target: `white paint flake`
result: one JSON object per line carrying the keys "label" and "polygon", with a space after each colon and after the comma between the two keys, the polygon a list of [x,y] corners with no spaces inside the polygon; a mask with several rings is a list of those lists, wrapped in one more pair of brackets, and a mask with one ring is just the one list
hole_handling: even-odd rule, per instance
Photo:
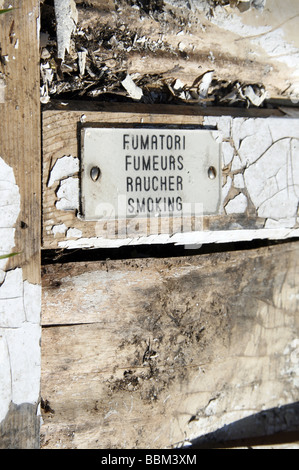
{"label": "white paint flake", "polygon": [[56,203],[56,208],[59,210],[66,210],[64,211],[73,210],[79,210],[79,182],[78,178],[69,177],[69,178],[62,180],[60,184],[59,188],[57,192],[57,197],[58,199]]}
{"label": "white paint flake", "polygon": [[28,322],[24,322],[20,328],[15,328],[5,329],[4,332],[0,330],[0,334],[6,337],[9,353],[11,377],[11,401],[18,405],[24,403],[36,403],[39,401],[40,379],[40,348],[39,344],[41,335],[40,326],[37,324],[32,324]]}
{"label": "white paint flake", "polygon": [[69,52],[70,46],[71,35],[75,29],[78,19],[78,13],[76,8],[76,4],[74,0],[54,0],[55,13],[56,19],[56,25],[57,37],[58,49],[57,56],[64,61],[66,51]]}
{"label": "white paint flake", "polygon": [[234,179],[233,180],[235,189],[236,188],[244,188],[245,184],[244,182],[244,178],[242,174],[240,173],[234,175]]}
{"label": "white paint flake", "polygon": [[50,173],[49,179],[47,185],[50,188],[55,182],[59,181],[64,178],[75,175],[79,170],[79,162],[78,158],[74,157],[70,156],[64,156],[58,159],[55,163]]}
{"label": "white paint flake", "polygon": [[[8,260],[3,258],[0,262],[0,423],[5,418],[11,402],[17,405],[24,403],[37,404],[39,400],[40,386],[40,338],[41,286],[31,284],[27,280],[23,281],[23,272],[21,268],[17,268],[4,272]],[[0,225],[0,254],[10,254],[15,244],[14,238],[15,230],[14,226],[18,218],[20,210],[20,193],[14,177],[13,169],[0,157],[0,208],[1,212]]]}
{"label": "white paint flake", "polygon": [[57,234],[61,234],[65,235],[67,228],[67,227],[63,222],[62,224],[54,225],[55,226],[51,227],[51,230],[54,235],[54,238]]}
{"label": "white paint flake", "polygon": [[230,143],[228,142],[223,142],[222,145],[222,159],[224,166],[226,166],[230,164],[234,155],[234,150]]}
{"label": "white paint flake", "polygon": [[129,75],[127,75],[125,79],[121,82],[123,86],[126,90],[130,97],[135,100],[139,100],[142,98],[143,94],[143,93],[142,89],[135,84],[131,76]]}
{"label": "white paint flake", "polygon": [[248,204],[246,196],[242,193],[241,193],[229,201],[225,207],[225,210],[226,214],[244,213],[246,209]]}
{"label": "white paint flake", "polygon": [[68,238],[78,238],[82,237],[82,231],[76,228],[69,228],[66,234],[67,239]]}
{"label": "white paint flake", "polygon": [[[20,211],[20,195],[18,186],[16,184],[13,169],[6,164],[4,160],[0,157],[0,209],[1,213],[0,222],[0,255],[5,255],[11,253],[15,243],[14,240],[15,230],[14,226]],[[2,259],[0,262],[0,280],[3,279],[3,272],[7,263],[7,259]]]}

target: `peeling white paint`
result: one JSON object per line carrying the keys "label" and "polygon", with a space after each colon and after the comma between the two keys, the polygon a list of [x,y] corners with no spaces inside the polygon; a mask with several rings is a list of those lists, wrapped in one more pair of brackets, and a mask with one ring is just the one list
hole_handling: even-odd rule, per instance
{"label": "peeling white paint", "polygon": [[217,126],[217,128],[220,132],[222,136],[223,139],[228,139],[230,138],[231,130],[232,117],[230,116],[222,116],[218,117],[214,116],[205,116],[203,122],[204,126]]}
{"label": "peeling white paint", "polygon": [[6,83],[5,78],[0,75],[0,104],[3,103],[5,103],[5,97]]}
{"label": "peeling white paint", "polygon": [[225,207],[225,212],[228,214],[244,213],[246,209],[248,204],[247,197],[242,193],[239,194],[229,201]]}
{"label": "peeling white paint", "polygon": [[240,173],[234,175],[233,183],[235,188],[240,188],[240,189],[244,188],[245,184],[244,182],[244,178],[242,174]]}
{"label": "peeling white paint", "polygon": [[0,288],[0,422],[5,418],[11,401],[18,405],[24,403],[38,403],[40,387],[40,347],[41,329],[40,324],[41,302],[41,286],[32,284],[27,281],[23,282],[22,268],[17,268],[6,273],[4,282]]}
{"label": "peeling white paint", "polygon": [[25,314],[23,300],[23,290],[22,269],[18,267],[17,269],[7,272],[3,283],[0,288],[0,328],[16,328],[21,326],[25,320]]}
{"label": "peeling white paint", "polygon": [[68,238],[78,238],[82,237],[82,231],[76,228],[69,228],[66,234],[67,239]]}
{"label": "peeling white paint", "polygon": [[222,158],[223,164],[224,166],[228,166],[231,162],[233,158],[234,154],[234,149],[229,142],[223,142],[222,145]]}
{"label": "peeling white paint", "polygon": [[69,177],[61,181],[59,188],[57,192],[58,201],[56,203],[56,208],[59,210],[79,210],[79,182],[78,178]]}
{"label": "peeling white paint", "polygon": [[69,52],[71,36],[74,30],[78,20],[78,13],[76,8],[76,4],[74,0],[54,0],[55,13],[57,26],[56,25],[58,49],[57,53],[59,59],[60,57],[64,62],[65,52]]}
{"label": "peeling white paint", "polygon": [[[246,188],[252,202],[256,209],[258,217],[268,219],[266,225],[270,228],[279,227],[290,228],[296,224],[296,215],[299,202],[299,121],[295,118],[231,118],[227,120],[216,117],[209,117],[204,120],[204,125],[214,125],[233,142],[235,153],[231,162],[232,153],[229,142],[222,143],[222,153],[223,165],[226,166],[231,163],[230,173],[222,190],[222,199],[225,200],[231,185],[230,177],[232,177],[234,187],[238,189]],[[225,209],[228,214],[245,212],[247,205],[246,195],[241,194],[228,202]]]}
{"label": "peeling white paint", "polygon": [[55,163],[50,173],[49,179],[47,185],[49,188],[56,182],[61,180],[61,179],[75,175],[79,170],[79,159],[70,155],[68,156],[64,156],[58,159]]}
{"label": "peeling white paint", "polygon": [[243,23],[242,16],[232,11],[227,11],[219,5],[213,9],[213,15],[210,19],[211,22],[221,28],[234,33],[242,37],[249,37],[263,34],[267,33],[271,30],[271,26],[252,26],[248,24]]}
{"label": "peeling white paint", "polygon": [[229,175],[225,184],[222,188],[222,201],[225,201],[226,198],[232,185],[232,179]]}
{"label": "peeling white paint", "polygon": [[242,241],[249,241],[259,239],[265,239],[274,240],[278,239],[282,240],[299,236],[299,229],[280,228],[274,229],[236,230],[212,231],[193,232],[183,233],[154,235],[134,238],[112,239],[107,239],[100,237],[83,238],[75,240],[65,240],[58,243],[59,248],[69,249],[80,248],[117,248],[123,246],[143,244],[161,244],[172,243],[176,245],[183,245],[188,246],[215,243],[226,243]]}
{"label": "peeling white paint", "polygon": [[276,220],[294,217],[296,215],[299,199],[299,182],[298,159],[298,147],[292,144],[289,138],[281,139],[269,146],[266,152],[261,155],[256,161],[254,165],[249,166],[244,172],[244,176],[247,189],[260,217],[271,218]]}
{"label": "peeling white paint", "polygon": [[0,423],[5,417],[9,408],[11,397],[12,388],[11,381],[11,376],[10,361],[8,347],[5,332],[0,329]]}
{"label": "peeling white paint", "polygon": [[279,229],[279,228],[283,223],[283,226],[287,228],[291,228],[295,226],[297,217],[294,217],[290,218],[280,219],[279,221],[269,218],[266,221],[264,228],[268,229],[268,228],[272,229],[271,228]]}
{"label": "peeling white paint", "polygon": [[142,98],[143,94],[143,92],[141,88],[136,85],[130,75],[127,75],[126,77],[121,83],[126,90],[130,97],[135,100],[139,100]]}
{"label": "peeling white paint", "polygon": [[241,170],[243,167],[242,163],[240,159],[239,155],[235,155],[232,162],[231,169],[232,172]]}
{"label": "peeling white paint", "polygon": [[[15,230],[14,226],[20,211],[20,196],[19,189],[16,183],[13,170],[10,166],[6,164],[4,160],[0,156],[0,209],[1,213],[0,222],[0,255],[10,254],[15,244],[14,240]],[[7,263],[7,259],[0,260],[0,272],[4,270]],[[0,277],[3,281],[3,271]]]}
{"label": "peeling white paint", "polygon": [[61,224],[55,225],[52,227],[50,227],[51,230],[54,236],[54,238],[57,234],[61,234],[65,235],[67,228],[67,226],[63,223]]}
{"label": "peeling white paint", "polygon": [[25,279],[23,289],[24,287],[24,303],[25,317],[27,322],[34,324],[40,324],[41,302],[41,286],[36,284],[31,284]]}
{"label": "peeling white paint", "polygon": [[0,331],[0,335],[5,336],[8,345],[11,377],[11,401],[16,404],[29,403],[33,404],[39,402],[40,378],[40,341],[41,333],[39,324],[32,324],[28,322],[24,322],[20,328],[11,328]]}
{"label": "peeling white paint", "polygon": [[[41,286],[31,284],[27,280],[23,281],[23,275],[22,268],[17,268],[4,272],[7,260],[0,260],[0,423],[6,416],[11,402],[17,405],[24,403],[37,404],[39,400],[40,386],[40,340],[41,336],[40,325],[41,301]],[[20,210],[20,192],[15,180],[13,169],[0,157],[0,207],[1,211],[0,228],[0,254],[10,254],[15,244],[14,238],[15,232],[14,226],[18,218]]]}
{"label": "peeling white paint", "polygon": [[[258,229],[253,233],[235,224],[231,231],[216,231],[212,237],[209,232],[201,232],[198,226],[193,233],[195,238],[190,238],[185,234],[166,234],[158,235],[154,234],[148,237],[138,237],[138,233],[128,231],[121,236],[121,230],[118,235],[109,232],[104,236],[99,232],[99,237],[85,238],[83,230],[76,227],[67,227],[63,224],[51,225],[51,231],[55,237],[59,232],[66,237],[57,243],[60,248],[76,248],[117,247],[130,244],[135,245],[142,243],[176,243],[177,237],[186,245],[193,245],[205,243],[217,243],[260,238],[279,239],[296,235],[297,210],[299,202],[299,126],[298,119],[280,118],[234,118],[230,116],[212,116],[204,118],[204,126],[212,126],[217,128],[222,141],[222,164],[226,171],[223,175],[222,194],[222,201],[226,206],[221,208],[220,213],[229,215],[246,213],[250,200],[250,211],[256,210],[256,216],[265,219],[264,229]],[[60,181],[60,185],[58,189],[56,207],[62,210],[76,210],[79,206],[79,178],[70,176]]]}
{"label": "peeling white paint", "polygon": [[272,143],[272,138],[269,126],[269,122],[265,119],[249,119],[237,118],[233,120],[232,133],[232,137],[241,160],[243,166],[251,164],[265,151],[269,148]]}
{"label": "peeling white paint", "polygon": [[[244,15],[239,13],[237,9],[227,9],[219,5],[213,8],[213,15],[209,16],[210,22],[220,28],[233,33],[245,39],[246,38],[250,41],[253,50],[255,54],[260,55],[262,50],[269,58],[269,60],[282,62],[288,66],[290,70],[290,75],[293,82],[294,93],[298,94],[299,88],[299,50],[297,46],[285,38],[285,34],[282,25],[277,24],[275,25],[268,23],[258,25],[258,21],[253,21],[253,16],[251,13],[252,21],[251,23],[243,21]],[[193,0],[192,3],[200,10],[206,12],[207,4],[199,0]],[[280,7],[276,5],[268,8],[268,14]],[[281,22],[287,24],[287,20],[295,19],[290,10],[290,17]],[[171,3],[176,3],[176,0],[166,0]],[[256,13],[256,19],[260,17],[260,13]]]}

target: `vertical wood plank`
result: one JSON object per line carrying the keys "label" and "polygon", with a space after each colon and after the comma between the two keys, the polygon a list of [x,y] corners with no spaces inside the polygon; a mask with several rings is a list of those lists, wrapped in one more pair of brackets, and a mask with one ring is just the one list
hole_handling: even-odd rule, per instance
{"label": "vertical wood plank", "polygon": [[[37,411],[39,400],[40,366],[40,301],[41,293],[40,268],[41,224],[40,220],[41,208],[41,149],[40,126],[39,67],[40,2],[35,0],[0,1],[0,8],[12,6],[13,10],[0,16],[0,69],[2,84],[2,90],[0,106],[0,161],[1,165],[0,182],[0,203],[2,215],[0,226],[0,253],[17,252],[17,255],[1,262],[0,271],[0,349],[3,366],[0,375],[0,448],[37,448],[39,444],[39,417]],[[7,233],[13,233],[12,244],[5,243]]]}
{"label": "vertical wood plank", "polygon": [[23,266],[24,278],[33,283],[40,282],[40,200],[41,196],[40,185],[41,176],[40,165],[40,115],[39,80],[39,2],[35,0],[19,1],[12,2],[14,10],[1,16],[0,39],[4,64],[2,68],[6,83],[5,100],[0,109],[1,114],[0,137],[0,154],[8,165],[13,166],[16,181],[20,189],[21,197],[21,209],[16,232],[16,251],[21,252],[19,258],[12,258],[11,265]]}

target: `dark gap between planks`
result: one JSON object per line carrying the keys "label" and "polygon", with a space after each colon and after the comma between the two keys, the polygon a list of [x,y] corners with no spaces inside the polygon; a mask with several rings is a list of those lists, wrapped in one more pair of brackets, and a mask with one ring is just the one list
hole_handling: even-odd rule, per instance
{"label": "dark gap between planks", "polygon": [[170,258],[186,256],[194,256],[204,254],[251,250],[271,246],[294,242],[299,240],[297,237],[284,240],[256,240],[239,242],[216,244],[205,244],[198,248],[187,248],[183,245],[179,246],[172,244],[162,245],[164,244],[147,245],[125,246],[117,248],[96,248],[80,249],[42,250],[42,265],[61,263],[96,261],[104,261],[108,259],[114,260],[144,258]]}

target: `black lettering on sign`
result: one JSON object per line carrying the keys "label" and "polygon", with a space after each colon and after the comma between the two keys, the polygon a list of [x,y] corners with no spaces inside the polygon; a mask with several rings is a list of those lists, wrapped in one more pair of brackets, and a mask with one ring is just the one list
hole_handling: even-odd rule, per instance
{"label": "black lettering on sign", "polygon": [[170,134],[166,135],[162,134],[157,135],[155,134],[151,135],[145,134],[136,135],[132,134],[123,134],[123,150],[135,150],[139,149],[144,150],[185,150],[185,136],[174,135]]}
{"label": "black lettering on sign", "polygon": [[147,212],[157,214],[167,212],[182,211],[182,199],[179,195],[178,197],[161,197],[153,198],[155,197],[131,198],[128,199],[128,212],[135,215],[142,214]]}
{"label": "black lettering on sign", "polygon": [[147,192],[152,190],[155,191],[161,190],[162,191],[179,191],[183,190],[183,180],[182,176],[178,175],[178,176],[171,175],[169,176],[152,176],[154,177],[146,176],[142,177],[138,176],[133,178],[128,176],[126,179],[126,186],[127,192],[141,192],[145,191]]}
{"label": "black lettering on sign", "polygon": [[172,155],[147,155],[149,156],[141,155],[143,156],[135,155],[125,155],[125,170],[128,171],[134,170],[135,171],[179,171],[183,170],[184,166],[183,161],[183,156],[181,155],[176,156]]}
{"label": "black lettering on sign", "polygon": [[127,132],[123,134],[122,147],[124,151],[124,167],[126,174],[126,191],[130,196],[127,201],[127,208],[128,214],[160,213],[167,212],[181,211],[183,202],[182,197],[182,192],[184,188],[184,157],[183,152],[186,148],[186,141],[185,137],[177,134],[143,133],[134,134],[134,133]]}

